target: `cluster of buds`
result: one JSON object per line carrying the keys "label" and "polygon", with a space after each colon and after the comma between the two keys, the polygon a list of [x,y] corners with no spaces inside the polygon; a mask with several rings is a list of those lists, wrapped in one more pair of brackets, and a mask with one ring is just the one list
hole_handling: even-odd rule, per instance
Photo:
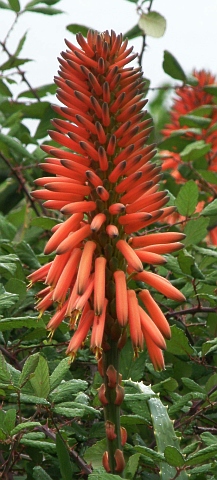
{"label": "cluster of buds", "polygon": [[144,98],[144,84],[141,69],[127,66],[136,56],[121,35],[89,31],[86,41],[81,34],[77,35],[78,47],[66,40],[67,49],[60,59],[59,75],[55,80],[58,87],[57,98],[65,106],[54,106],[58,118],[53,121],[54,130],[50,130],[51,144],[42,146],[48,157],[41,167],[48,175],[35,181],[42,188],[31,193],[35,199],[44,201],[44,207],[59,210],[63,215],[64,220],[52,229],[52,235],[45,248],[45,254],[55,254],[55,258],[29,276],[30,283],[41,281],[47,286],[38,294],[39,300],[36,307],[41,314],[54,304],[56,311],[46,327],[53,333],[63,320],[69,318],[69,326],[75,330],[66,351],[73,359],[90,332],[90,347],[99,360],[104,349],[109,348],[110,339],[121,342],[128,326],[135,354],[142,349],[145,340],[151,360],[157,369],[165,368],[162,351],[165,347],[165,338],[169,338],[170,330],[166,319],[147,289],[136,292],[127,285],[132,278],[152,287],[167,297],[181,302],[185,297],[166,279],[150,270],[149,266],[165,264],[164,254],[174,252],[182,247],[181,241],[185,236],[179,232],[149,233],[148,226],[162,220],[174,211],[174,207],[164,207],[168,201],[167,193],[159,190],[160,168],[151,161],[155,153],[154,145],[146,143],[152,129],[151,122],[143,108],[147,102]]}

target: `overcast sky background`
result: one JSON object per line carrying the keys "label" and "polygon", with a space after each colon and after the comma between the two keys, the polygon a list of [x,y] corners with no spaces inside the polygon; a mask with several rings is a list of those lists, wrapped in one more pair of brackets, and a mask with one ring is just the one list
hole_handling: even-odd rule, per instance
{"label": "overcast sky background", "polygon": [[[34,59],[34,62],[28,63],[22,67],[27,73],[27,77],[33,86],[39,86],[53,81],[53,76],[57,73],[58,65],[57,57],[61,50],[65,49],[64,38],[75,41],[71,33],[66,30],[66,25],[73,23],[83,24],[98,30],[113,29],[117,32],[125,32],[134,26],[138,21],[138,16],[135,4],[126,0],[61,0],[55,7],[64,10],[64,14],[50,17],[40,14],[27,13],[21,16],[18,23],[12,32],[8,46],[12,53],[24,32],[28,30],[28,35],[25,46],[20,56]],[[156,87],[164,81],[173,81],[162,71],[163,50],[169,50],[179,61],[186,73],[190,73],[193,68],[199,69],[203,68],[211,70],[215,74],[217,70],[217,0],[154,0],[152,9],[162,14],[167,19],[167,28],[163,38],[147,38],[148,45],[143,60],[143,69],[145,77],[151,79],[151,86]],[[4,38],[15,16],[6,10],[0,10],[0,39]],[[130,42],[134,45],[136,52],[141,50],[141,37]],[[27,1],[20,0],[23,7]],[[27,89],[22,86],[22,91]],[[1,64],[4,56],[0,53],[2,57]]]}

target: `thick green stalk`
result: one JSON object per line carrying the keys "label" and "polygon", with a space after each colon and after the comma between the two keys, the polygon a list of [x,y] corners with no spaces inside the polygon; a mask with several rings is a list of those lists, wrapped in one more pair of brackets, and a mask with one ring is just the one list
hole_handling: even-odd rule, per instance
{"label": "thick green stalk", "polygon": [[[117,473],[117,468],[116,461],[114,456],[117,449],[122,450],[121,440],[120,419],[120,405],[115,403],[117,400],[117,392],[116,388],[118,384],[119,378],[119,359],[120,351],[115,341],[111,340],[110,345],[110,349],[103,352],[103,369],[104,373],[105,395],[108,402],[104,407],[104,413],[106,425],[114,425],[114,439],[108,438],[113,435],[107,435],[107,439],[109,461],[109,465],[112,473]],[[122,472],[118,472],[119,476]]]}

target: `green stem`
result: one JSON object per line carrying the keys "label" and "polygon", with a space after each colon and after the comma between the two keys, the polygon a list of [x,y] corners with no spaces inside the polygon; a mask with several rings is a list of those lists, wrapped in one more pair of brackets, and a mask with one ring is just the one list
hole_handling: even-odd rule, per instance
{"label": "green stem", "polygon": [[[105,393],[106,397],[108,401],[108,404],[104,406],[104,412],[105,422],[110,422],[115,425],[115,430],[116,438],[113,440],[109,440],[107,437],[107,441],[109,460],[109,464],[112,474],[116,473],[115,469],[116,465],[114,456],[116,449],[122,450],[121,442],[120,423],[120,406],[115,404],[116,396],[116,388],[112,388],[108,385],[109,383],[109,379],[106,373],[109,366],[113,366],[117,373],[117,382],[118,384],[119,366],[119,358],[120,350],[118,349],[117,342],[111,340],[110,345],[111,348],[108,350],[103,352],[103,369],[104,373]],[[122,477],[121,473],[118,474]]]}

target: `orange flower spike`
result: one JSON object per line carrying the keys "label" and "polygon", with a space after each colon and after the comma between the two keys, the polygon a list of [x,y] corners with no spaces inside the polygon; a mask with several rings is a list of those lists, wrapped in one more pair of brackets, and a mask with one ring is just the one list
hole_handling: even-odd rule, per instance
{"label": "orange flower spike", "polygon": [[98,186],[96,189],[96,191],[98,195],[103,201],[107,201],[109,199],[109,195],[110,196],[108,191],[102,186]]}
{"label": "orange flower spike", "polygon": [[49,270],[52,264],[52,262],[50,262],[44,265],[34,272],[27,277],[30,282],[30,286],[34,283],[38,282],[39,281],[43,281],[45,280]]}
{"label": "orange flower spike", "polygon": [[153,341],[146,331],[143,332],[149,356],[154,367],[156,371],[160,371],[165,369],[165,366],[164,359],[162,351]]}
{"label": "orange flower spike", "polygon": [[148,311],[153,321],[166,339],[170,339],[171,335],[171,332],[170,327],[163,313],[156,302],[155,301],[148,290],[144,289],[139,292],[139,297]]}
{"label": "orange flower spike", "polygon": [[137,281],[137,279],[146,283],[154,288],[167,297],[173,300],[183,302],[185,299],[184,295],[172,285],[169,281],[157,274],[151,272],[143,271],[143,272],[136,274],[135,278]]}
{"label": "orange flower spike", "polygon": [[96,214],[92,221],[90,225],[92,232],[98,232],[101,227],[106,220],[106,215],[103,213],[100,213]]}
{"label": "orange flower spike", "polygon": [[69,258],[71,252],[67,252],[66,254],[59,256],[61,255],[56,255],[56,256],[52,262],[46,278],[45,283],[53,287],[54,288],[55,287],[62,272]]}
{"label": "orange flower spike", "polygon": [[102,314],[104,306],[105,300],[105,273],[106,261],[105,257],[100,257],[96,258],[95,263],[95,268],[94,289],[94,308],[95,314],[96,316],[100,316]]}
{"label": "orange flower spike", "polygon": [[166,263],[166,259],[160,255],[156,253],[150,252],[152,251],[135,250],[135,251],[137,255],[143,263],[151,264],[156,265],[160,265]]}
{"label": "orange flower spike", "polygon": [[82,200],[84,201],[70,203],[65,206],[62,209],[61,207],[61,212],[64,214],[69,214],[71,215],[77,213],[85,213],[93,211],[96,209],[96,204],[94,201],[90,201]]}
{"label": "orange flower spike", "polygon": [[82,252],[81,252],[80,248],[75,248],[69,258],[62,272],[54,289],[53,294],[53,301],[63,302],[66,296],[68,290],[77,271]]}
{"label": "orange flower spike", "polygon": [[[184,244],[183,244],[179,242],[175,242],[177,243],[164,244],[150,245],[142,248],[140,251],[145,251],[154,253],[161,254],[171,253],[183,248]],[[138,252],[137,249],[136,252]]]}
{"label": "orange flower spike", "polygon": [[79,311],[81,311],[84,307],[87,301],[92,293],[94,285],[94,274],[92,274],[89,278],[84,292],[78,299],[75,304],[75,309]]}
{"label": "orange flower spike", "polygon": [[147,332],[150,337],[153,341],[159,348],[164,349],[166,348],[166,344],[164,339],[160,331],[156,325],[152,320],[148,314],[139,306],[139,311],[141,324],[141,328],[144,336],[144,331]]}
{"label": "orange flower spike", "polygon": [[128,320],[128,301],[127,294],[126,277],[125,273],[121,270],[117,270],[113,275],[115,280],[116,292],[116,311],[117,317],[119,324],[123,327],[127,324]]}
{"label": "orange flower spike", "polygon": [[81,318],[77,329],[73,335],[69,343],[66,353],[67,354],[71,356],[73,360],[74,360],[76,353],[81,346],[87,336],[88,333],[93,323],[94,313],[91,309],[83,316],[85,317]]}
{"label": "orange flower spike", "polygon": [[116,226],[116,225],[109,224],[106,228],[106,232],[110,238],[117,238],[115,237],[119,236],[119,231],[117,227]]}
{"label": "orange flower spike", "polygon": [[165,244],[173,242],[178,242],[184,239],[185,235],[181,233],[177,232],[166,232],[164,233],[158,233],[133,237],[129,240],[129,242],[133,247],[138,248],[147,246],[152,245],[161,244]]}
{"label": "orange flower spike", "polygon": [[140,352],[143,348],[143,333],[142,335],[140,316],[139,307],[135,291],[133,290],[127,290],[128,304],[128,315],[129,323],[130,335],[135,353],[136,357],[139,350]]}
{"label": "orange flower spike", "polygon": [[56,329],[60,324],[63,320],[64,319],[67,307],[67,302],[65,302],[65,303],[60,310],[57,310],[57,311],[50,320],[46,328],[52,332],[54,332]]}
{"label": "orange flower spike", "polygon": [[92,241],[87,241],[84,247],[82,254],[81,260],[79,266],[77,278],[78,280],[78,294],[81,295],[83,294],[87,285],[87,282],[89,278],[92,266],[92,261],[94,252],[96,248],[96,243]]}
{"label": "orange flower spike", "polygon": [[91,232],[91,229],[89,224],[82,226],[79,230],[78,230],[72,233],[60,243],[56,250],[56,253],[59,254],[66,253],[64,252],[70,251],[87,237],[88,237]]}
{"label": "orange flower spike", "polygon": [[40,317],[44,312],[44,311],[48,309],[52,304],[52,292],[50,291],[43,299],[38,302],[35,308],[35,309],[39,311]]}
{"label": "orange flower spike", "polygon": [[101,315],[94,315],[93,326],[92,330],[90,347],[94,352],[96,356],[96,358],[99,358],[102,348],[102,342],[103,338],[104,330],[106,315],[106,311],[108,303],[108,299],[105,299],[102,312]]}
{"label": "orange flower spike", "polygon": [[126,241],[121,239],[116,243],[116,247],[122,254],[126,260],[129,265],[135,270],[138,272],[142,272],[143,270],[143,266],[141,261],[138,257],[134,251]]}
{"label": "orange flower spike", "polygon": [[70,217],[63,223],[60,226],[47,243],[47,244],[45,248],[43,253],[48,254],[54,251],[59,245],[68,235],[69,233],[74,231],[78,228],[79,224],[82,219],[82,215],[81,213],[77,213]]}

